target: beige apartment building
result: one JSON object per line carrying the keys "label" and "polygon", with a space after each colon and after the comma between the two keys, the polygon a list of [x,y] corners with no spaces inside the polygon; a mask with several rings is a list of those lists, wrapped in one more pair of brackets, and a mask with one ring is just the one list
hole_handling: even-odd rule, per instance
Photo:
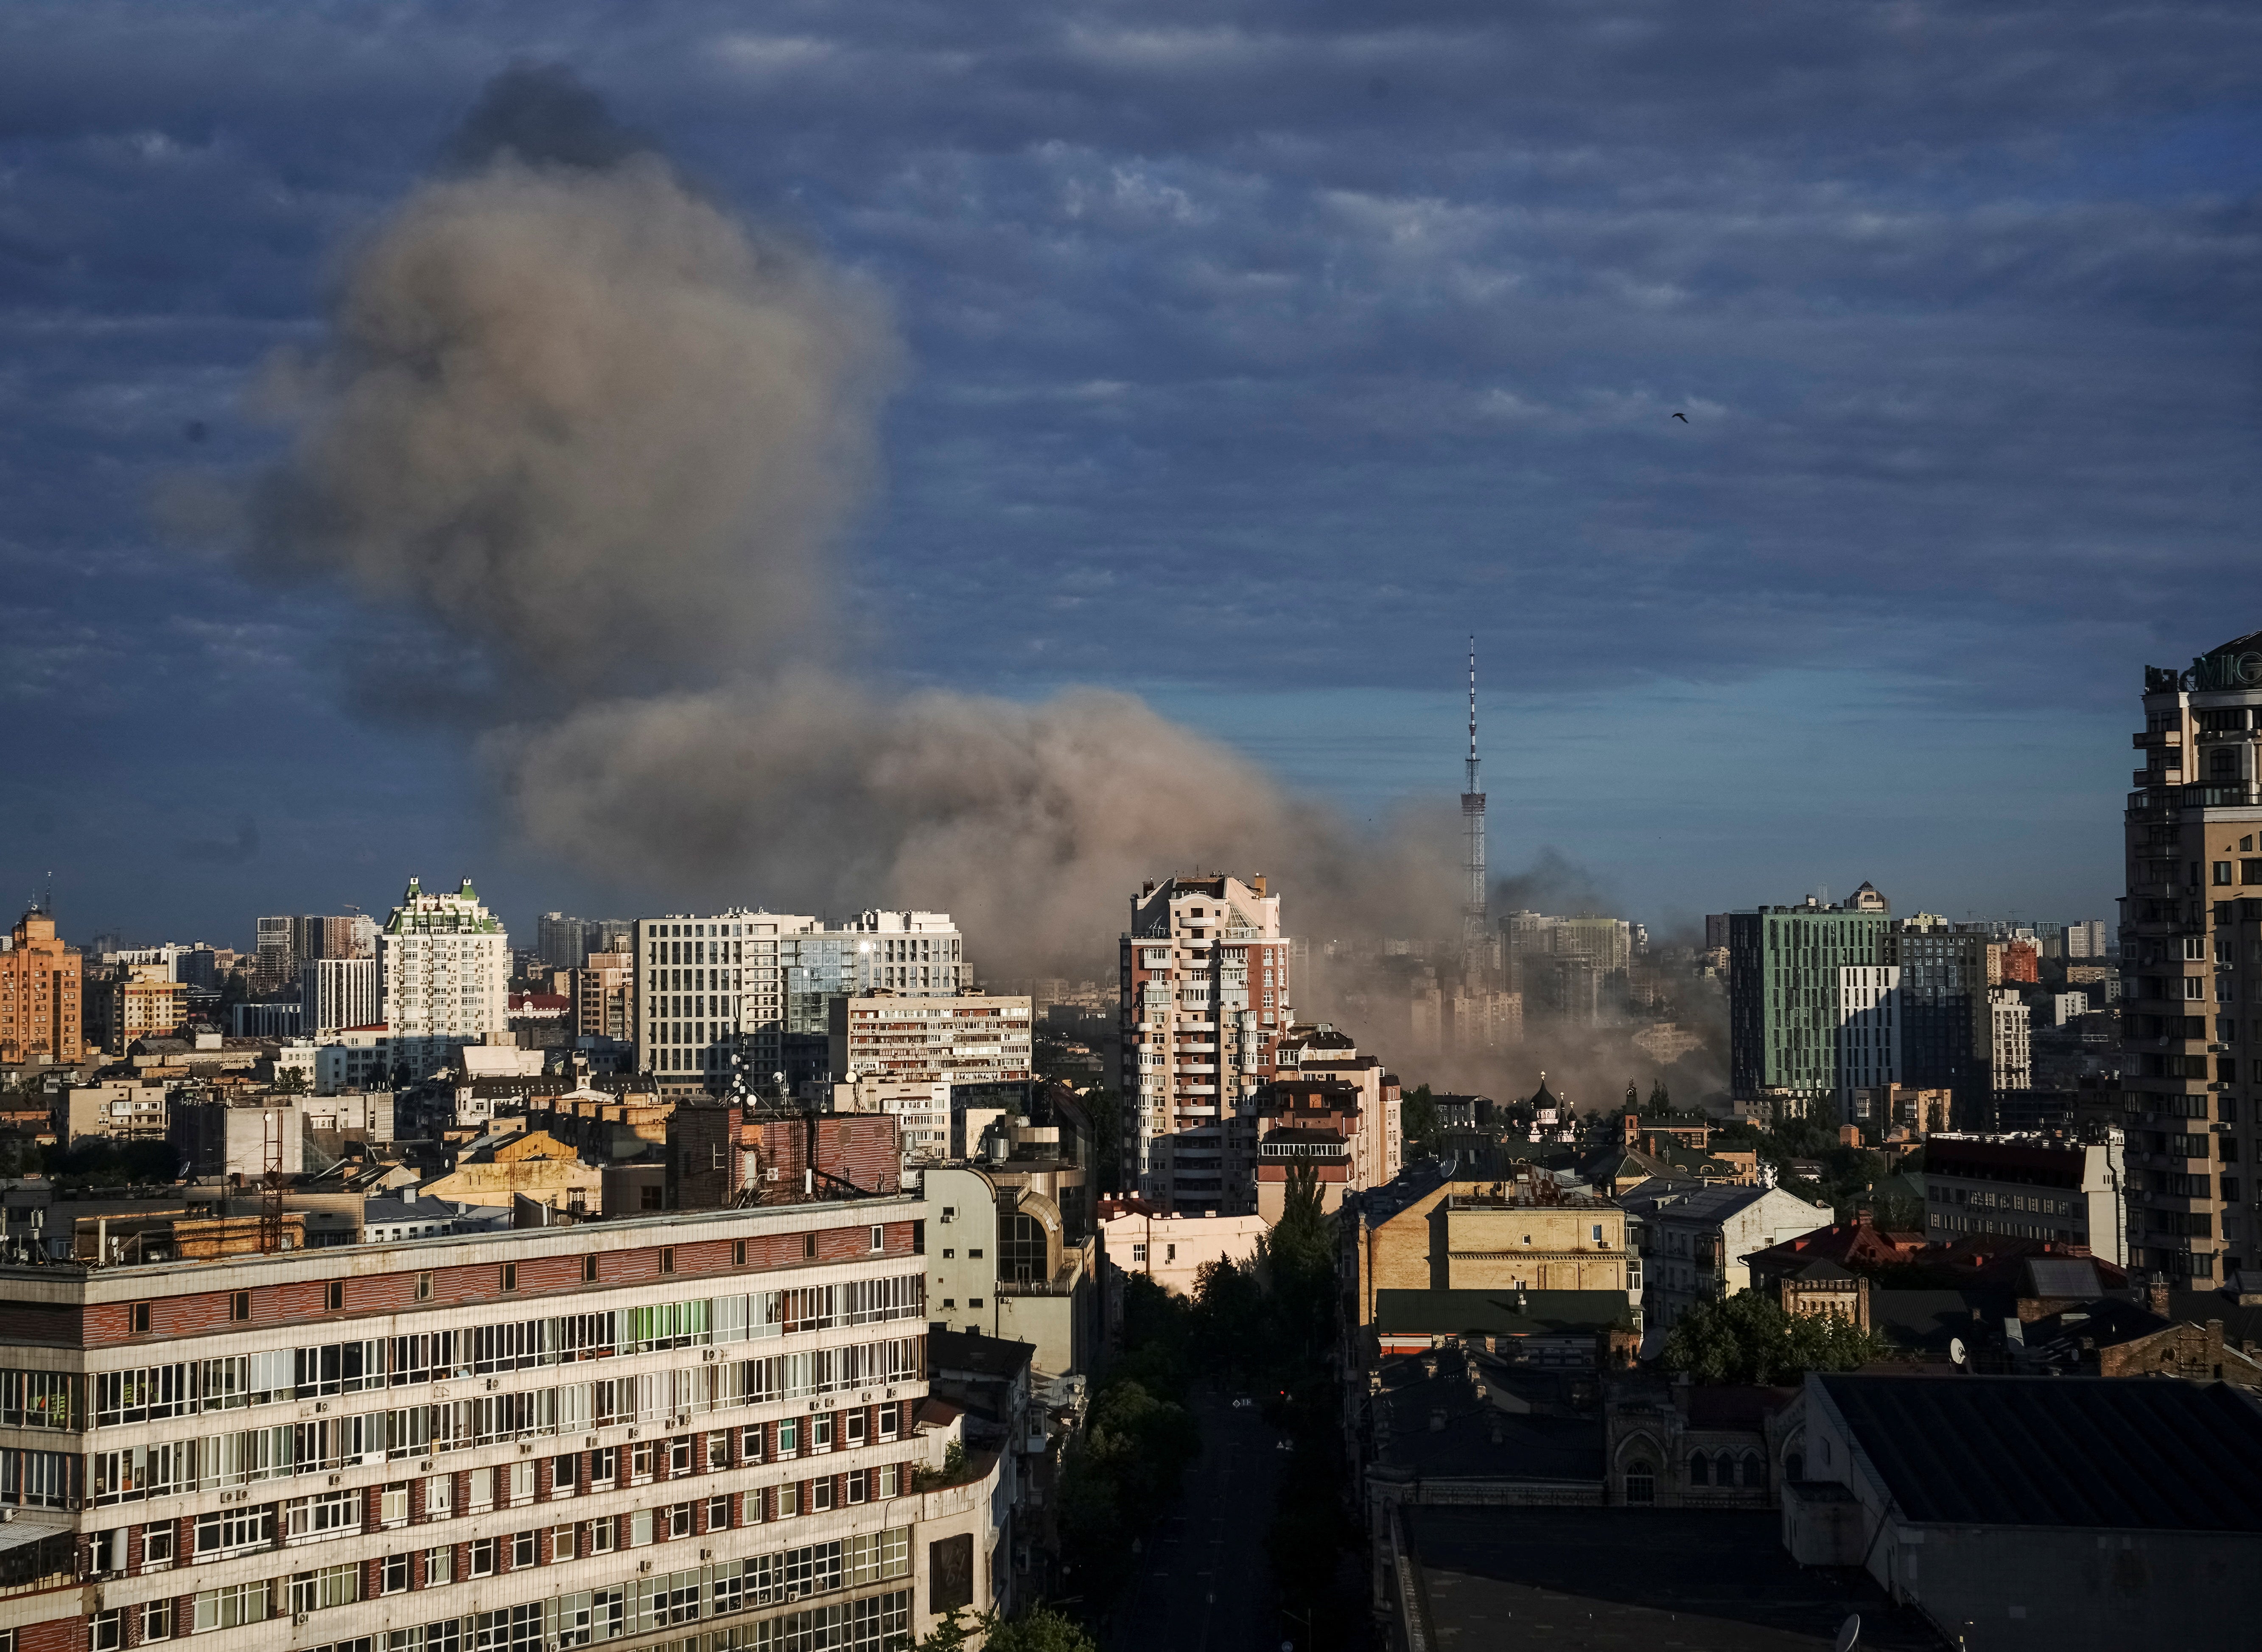
{"label": "beige apartment building", "polygon": [[93,1041],[108,1052],[122,1054],[135,1039],[168,1035],[175,1032],[187,1018],[187,985],[166,978],[158,965],[124,964],[113,977],[88,984],[84,989]]}
{"label": "beige apartment building", "polygon": [[849,997],[833,997],[829,1005],[829,1053],[836,1110],[885,1113],[897,1118],[906,1164],[947,1157],[951,1140],[951,1086],[1026,1081],[1033,1073],[1031,999],[1025,996],[979,994],[912,997],[875,987]]}
{"label": "beige apartment building", "polygon": [[164,1139],[168,1133],[168,1086],[135,1077],[72,1086],[65,1094],[59,1110],[61,1138],[65,1146],[90,1136],[118,1139]]}
{"label": "beige apartment building", "polygon": [[83,1057],[82,954],[58,939],[53,919],[35,909],[25,913],[0,949],[0,1063],[40,1061],[70,1064]]}
{"label": "beige apartment building", "polygon": [[1358,1325],[1372,1324],[1378,1292],[1452,1290],[1614,1293],[1624,1299],[1630,1314],[1639,1301],[1640,1283],[1627,1246],[1626,1215],[1617,1204],[1591,1193],[1560,1188],[1541,1173],[1509,1181],[1441,1180],[1401,1202],[1360,1201],[1354,1231],[1345,1237],[1355,1271],[1355,1308]]}
{"label": "beige apartment building", "polygon": [[1120,974],[1124,1165],[1137,1196],[1175,1214],[1246,1213],[1255,1208],[1257,1090],[1273,1076],[1273,1045],[1289,1023],[1291,943],[1280,930],[1279,898],[1258,874],[1247,881],[1217,873],[1147,884],[1131,899],[1130,925],[1121,938]]}
{"label": "beige apartment building", "polygon": [[584,967],[573,971],[576,1032],[579,1036],[608,1038],[623,1042],[633,1042],[636,1029],[634,955],[627,952],[595,952],[588,955]]}

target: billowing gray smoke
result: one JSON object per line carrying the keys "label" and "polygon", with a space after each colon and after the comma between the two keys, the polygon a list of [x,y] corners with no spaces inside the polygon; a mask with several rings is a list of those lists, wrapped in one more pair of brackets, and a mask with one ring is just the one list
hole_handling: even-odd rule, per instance
{"label": "billowing gray smoke", "polygon": [[299,423],[295,453],[256,497],[256,556],[270,568],[340,574],[371,597],[406,600],[498,656],[495,663],[580,692],[666,682],[710,682],[808,633],[825,588],[821,559],[869,469],[874,415],[897,351],[879,295],[786,242],[756,242],[726,214],[692,195],[658,156],[632,153],[599,167],[525,159],[506,148],[472,173],[427,182],[357,250],[336,300],[328,347],[318,361],[277,364],[276,399]]}
{"label": "billowing gray smoke", "polygon": [[1367,856],[1323,811],[1290,798],[1233,754],[1120,695],[1080,690],[1034,707],[941,693],[890,700],[825,669],[832,556],[872,463],[875,413],[900,354],[882,301],[868,285],[783,239],[749,232],[603,119],[591,95],[553,71],[515,71],[493,87],[453,151],[454,170],[420,186],[350,258],[323,352],[275,374],[298,439],[253,499],[251,557],[264,568],[342,577],[371,598],[409,605],[492,658],[498,681],[539,681],[545,714],[531,720],[498,707],[485,747],[531,842],[666,899],[831,907],[885,900],[953,910],[993,970],[1104,949],[1140,878],[1208,865],[1272,872],[1294,891],[1299,929],[1354,923],[1363,909],[1409,929],[1451,909],[1450,869],[1409,855]]}

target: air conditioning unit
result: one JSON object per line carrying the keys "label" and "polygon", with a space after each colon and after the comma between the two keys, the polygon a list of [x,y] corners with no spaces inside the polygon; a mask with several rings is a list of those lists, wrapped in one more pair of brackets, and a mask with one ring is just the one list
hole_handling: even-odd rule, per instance
{"label": "air conditioning unit", "polygon": [[486,1381],[485,1387],[487,1391],[493,1391],[500,1388],[500,1378],[490,1377]]}
{"label": "air conditioning unit", "polygon": [[717,1357],[717,1352],[711,1348],[702,1352],[702,1362],[713,1362]]}
{"label": "air conditioning unit", "polygon": [[330,1408],[326,1401],[315,1403],[313,1410],[316,1415],[326,1414]]}
{"label": "air conditioning unit", "polygon": [[343,1477],[342,1474],[333,1473],[328,1475],[327,1483],[331,1486],[336,1486],[342,1484]]}
{"label": "air conditioning unit", "polygon": [[303,1626],[309,1620],[311,1613],[305,1612],[293,1612],[292,1620],[294,1626]]}
{"label": "air conditioning unit", "polygon": [[714,1559],[714,1551],[710,1548],[701,1548],[699,1558],[703,1561]]}
{"label": "air conditioning unit", "polygon": [[651,1573],[652,1562],[648,1561],[639,1562],[638,1570],[640,1575]]}

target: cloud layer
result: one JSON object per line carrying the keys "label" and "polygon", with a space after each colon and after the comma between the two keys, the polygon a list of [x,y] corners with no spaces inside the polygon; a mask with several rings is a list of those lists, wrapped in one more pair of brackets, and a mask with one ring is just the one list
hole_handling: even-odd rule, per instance
{"label": "cloud layer", "polygon": [[[28,697],[58,797],[103,782],[92,753],[156,707],[215,724],[321,696],[344,624],[369,653],[423,646],[414,633],[305,593],[215,582],[148,545],[141,500],[204,420],[198,462],[250,464],[273,438],[236,403],[246,373],[280,343],[320,354],[313,322],[335,263],[433,163],[482,83],[529,45],[581,70],[696,184],[687,198],[753,210],[891,296],[912,371],[883,426],[887,488],[860,537],[839,617],[859,672],[1033,695],[1057,682],[1448,689],[1461,634],[1486,634],[1488,691],[1524,699],[1802,668],[1861,674],[1973,720],[2006,706],[2100,708],[2126,699],[2143,660],[2174,660],[2254,624],[2253,517],[2262,16],[2222,5],[1575,5],[1008,7],[674,5],[656,14],[573,4],[341,15],[254,4],[167,11],[93,1],[0,18],[1,449],[0,595],[19,618],[11,703]],[[1886,776],[1930,763],[1938,725],[1874,747]],[[1631,710],[1608,746],[1630,768],[1672,730]],[[416,567],[385,565],[371,589],[427,590]],[[498,580],[473,601],[543,602]]]}

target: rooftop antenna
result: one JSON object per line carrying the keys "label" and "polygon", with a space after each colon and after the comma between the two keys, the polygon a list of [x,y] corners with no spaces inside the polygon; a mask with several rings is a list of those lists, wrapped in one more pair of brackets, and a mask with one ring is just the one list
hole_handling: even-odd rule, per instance
{"label": "rooftop antenna", "polygon": [[1486,796],[1481,789],[1477,742],[1477,686],[1474,637],[1469,638],[1468,671],[1468,723],[1469,742],[1461,804],[1465,840],[1464,869],[1466,882],[1462,937],[1464,977],[1475,977],[1481,972],[1483,955],[1489,946],[1486,857]]}

